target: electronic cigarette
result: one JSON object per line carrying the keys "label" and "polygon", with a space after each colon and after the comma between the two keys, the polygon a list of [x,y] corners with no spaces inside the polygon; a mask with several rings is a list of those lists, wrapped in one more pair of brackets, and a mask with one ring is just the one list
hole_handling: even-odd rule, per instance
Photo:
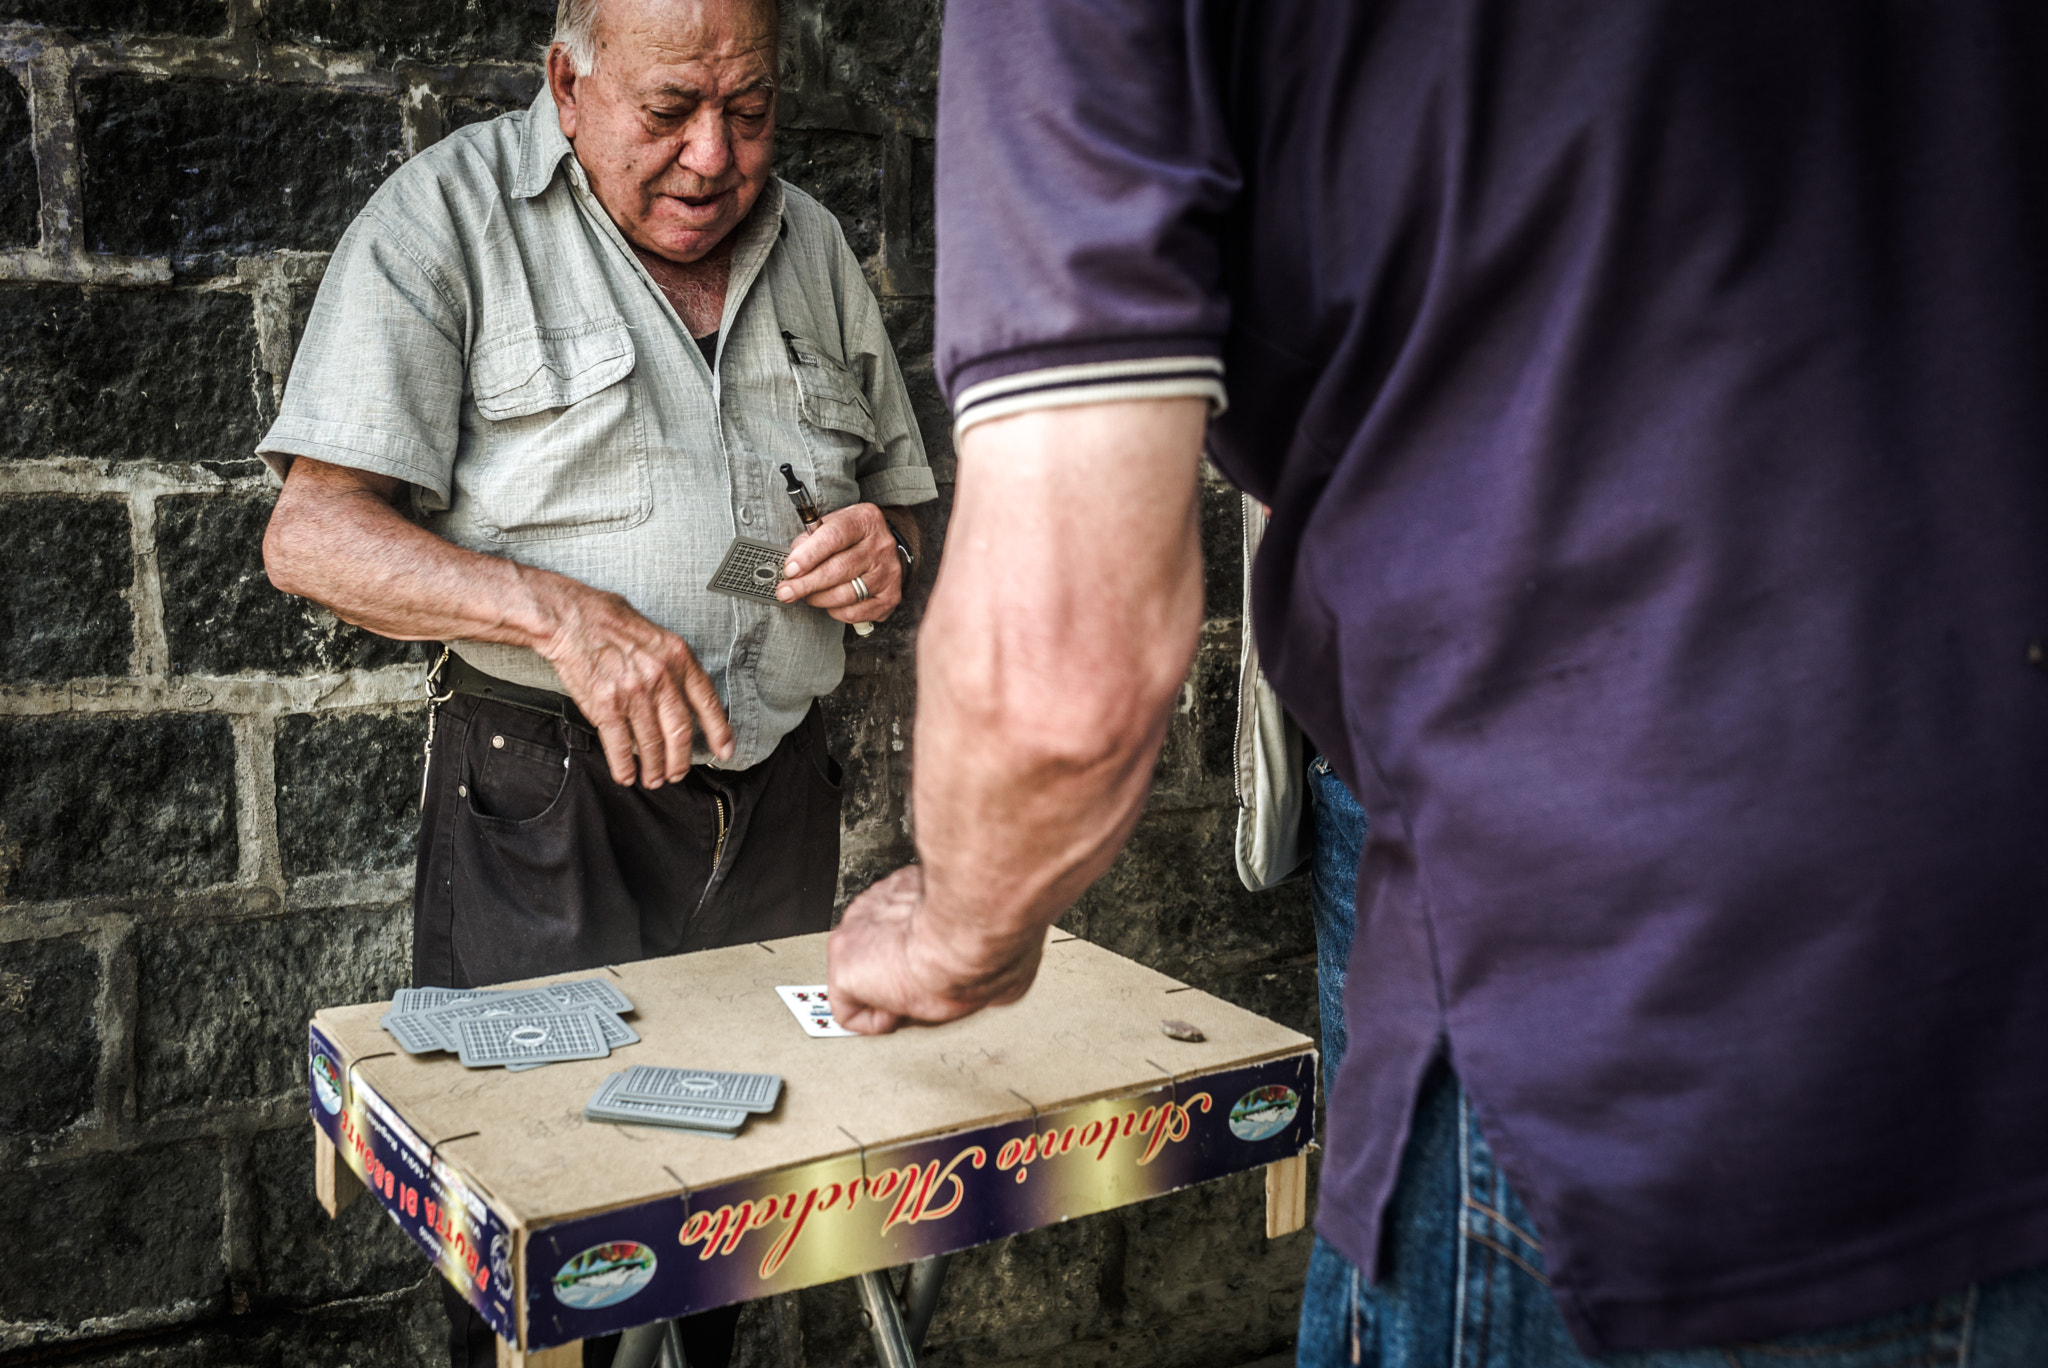
{"label": "electronic cigarette", "polygon": [[821,523],[822,519],[805,485],[794,473],[791,464],[783,463],[779,469],[786,479],[788,495],[807,531],[815,528]]}
{"label": "electronic cigarette", "polygon": [[[822,517],[803,482],[795,474],[790,463],[782,463],[780,469],[786,480],[787,493],[807,532],[813,530],[822,523]],[[857,635],[865,637],[871,634],[874,629],[872,622],[860,621],[852,624]]]}

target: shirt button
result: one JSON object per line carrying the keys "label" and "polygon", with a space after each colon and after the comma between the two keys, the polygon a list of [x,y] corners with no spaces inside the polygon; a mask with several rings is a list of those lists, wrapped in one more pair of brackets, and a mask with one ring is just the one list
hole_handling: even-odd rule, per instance
{"label": "shirt button", "polygon": [[738,519],[743,524],[751,524],[752,520],[751,510],[743,506],[738,513]]}
{"label": "shirt button", "polygon": [[503,735],[494,735],[492,739],[492,744],[494,748],[503,749],[505,742]]}

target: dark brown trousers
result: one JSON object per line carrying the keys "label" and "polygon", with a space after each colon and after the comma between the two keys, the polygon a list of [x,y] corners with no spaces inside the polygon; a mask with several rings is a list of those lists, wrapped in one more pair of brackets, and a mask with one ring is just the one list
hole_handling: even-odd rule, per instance
{"label": "dark brown trousers", "polygon": [[[651,791],[614,784],[594,734],[560,718],[499,702],[458,694],[438,710],[426,786],[415,883],[414,980],[418,986],[468,987],[829,929],[837,875],[840,813],[839,767],[826,752],[822,716],[816,706],[765,760],[742,772],[694,767],[682,782]],[[492,1331],[451,1288],[445,1290],[453,1368],[488,1368],[496,1362]],[[731,1352],[736,1306],[688,1318],[681,1324],[691,1368],[723,1368]],[[587,1342],[586,1366],[609,1365],[614,1341]]]}

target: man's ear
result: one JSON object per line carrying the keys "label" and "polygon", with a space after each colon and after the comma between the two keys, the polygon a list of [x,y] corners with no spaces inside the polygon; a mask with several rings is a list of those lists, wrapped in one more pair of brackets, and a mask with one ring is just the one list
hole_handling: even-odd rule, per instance
{"label": "man's ear", "polygon": [[551,46],[547,55],[546,72],[551,93],[557,107],[560,127],[564,137],[573,141],[576,135],[578,110],[577,97],[579,79],[566,45],[557,42]]}

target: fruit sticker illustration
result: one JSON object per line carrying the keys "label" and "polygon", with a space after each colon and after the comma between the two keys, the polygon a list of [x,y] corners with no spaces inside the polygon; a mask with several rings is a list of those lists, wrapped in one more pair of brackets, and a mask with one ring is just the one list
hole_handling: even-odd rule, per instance
{"label": "fruit sticker illustration", "polygon": [[652,1280],[656,1266],[656,1255],[645,1245],[629,1241],[600,1244],[578,1253],[562,1265],[553,1278],[554,1296],[567,1306],[586,1310],[613,1305],[634,1296]]}
{"label": "fruit sticker illustration", "polygon": [[1283,1130],[1294,1118],[1300,1106],[1300,1098],[1294,1090],[1279,1083],[1252,1089],[1236,1102],[1229,1113],[1228,1123],[1230,1131],[1241,1140],[1249,1142],[1267,1139]]}
{"label": "fruit sticker illustration", "polygon": [[330,1114],[338,1114],[342,1106],[341,1079],[339,1068],[326,1053],[315,1053],[312,1058],[311,1076],[313,1089],[322,1106]]}

